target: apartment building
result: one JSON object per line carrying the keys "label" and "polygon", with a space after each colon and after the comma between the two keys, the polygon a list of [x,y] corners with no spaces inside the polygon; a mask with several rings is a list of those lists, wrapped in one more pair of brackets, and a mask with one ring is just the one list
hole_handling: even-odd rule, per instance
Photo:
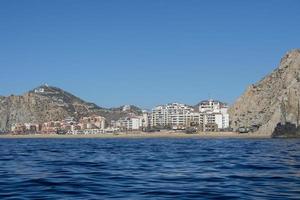
{"label": "apartment building", "polygon": [[163,128],[163,127],[167,128],[178,129],[184,129],[187,125],[190,114],[194,111],[193,108],[184,104],[176,103],[170,103],[172,104],[168,104],[155,107],[152,111],[151,116],[151,126],[154,127],[159,127]]}
{"label": "apartment building", "polygon": [[105,118],[101,116],[93,115],[94,116],[85,117],[81,118],[79,122],[79,126],[81,126],[81,129],[104,129],[105,127]]}
{"label": "apartment building", "polygon": [[143,120],[142,116],[128,116],[130,117],[125,117],[120,119],[115,122],[112,123],[112,126],[115,128],[117,128],[122,131],[129,131],[138,130],[142,129],[143,124]]}
{"label": "apartment building", "polygon": [[184,104],[174,103],[163,105],[158,106],[153,109],[151,115],[151,119],[150,123],[151,127],[167,128],[178,129],[184,129],[187,127],[193,126],[198,127],[199,130],[204,131],[214,131],[223,130],[229,127],[229,121],[228,106],[222,102],[209,99],[211,100],[202,101],[199,106],[199,111],[195,112],[193,108]]}
{"label": "apartment building", "polygon": [[[208,128],[210,132],[215,130],[212,130],[212,127],[216,127],[214,129],[224,130],[225,129],[229,128],[229,121],[228,106],[220,101],[216,101],[211,99],[210,100],[202,101],[199,106],[199,113],[203,116],[201,117],[202,119],[203,129],[205,132]],[[213,126],[214,123],[217,126]]]}

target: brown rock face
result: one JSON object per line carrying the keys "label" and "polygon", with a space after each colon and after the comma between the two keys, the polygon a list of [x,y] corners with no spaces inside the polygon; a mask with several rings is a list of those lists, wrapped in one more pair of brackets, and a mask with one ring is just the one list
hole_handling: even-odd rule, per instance
{"label": "brown rock face", "polygon": [[[108,121],[113,119],[117,119],[128,114],[127,112],[117,111],[110,109],[102,108],[92,103],[88,103],[73,95],[65,91],[55,87],[47,86],[41,86],[36,89],[26,93],[20,96],[13,96],[6,97],[0,96],[0,130],[9,130],[13,123],[40,123],[53,120],[61,120],[67,117],[73,117],[78,120],[80,117],[87,116],[94,114],[100,115],[106,117]],[[140,110],[138,108],[131,112],[139,112]]]}
{"label": "brown rock face", "polygon": [[246,91],[229,110],[231,121],[231,125],[235,130],[240,127],[250,127],[259,126],[258,133],[271,134],[276,126],[279,122],[290,122],[295,124],[299,123],[299,112],[300,90],[300,48],[289,52],[282,58],[279,67],[256,84],[250,86]]}

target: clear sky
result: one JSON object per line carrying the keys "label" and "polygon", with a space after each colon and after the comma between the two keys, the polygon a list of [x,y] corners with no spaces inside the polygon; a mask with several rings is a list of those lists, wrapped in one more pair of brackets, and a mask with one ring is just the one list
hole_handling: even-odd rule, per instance
{"label": "clear sky", "polygon": [[231,103],[251,84],[259,80],[276,67],[284,53],[291,49],[300,47],[300,0],[253,0],[249,1],[231,0],[202,0],[80,0],[0,0],[0,95],[21,94],[43,83],[60,87],[88,101],[94,102],[100,106],[111,107],[126,104],[133,104],[147,108],[157,105],[176,101],[189,104],[195,104],[210,97]]}

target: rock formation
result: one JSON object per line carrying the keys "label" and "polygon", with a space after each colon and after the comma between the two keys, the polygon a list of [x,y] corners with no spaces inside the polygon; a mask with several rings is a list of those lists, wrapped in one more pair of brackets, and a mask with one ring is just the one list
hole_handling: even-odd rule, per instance
{"label": "rock formation", "polygon": [[104,116],[108,121],[112,120],[116,120],[128,114],[129,111],[137,114],[141,111],[136,106],[134,110],[123,111],[116,109],[108,109],[99,107],[95,104],[86,102],[79,98],[59,88],[46,85],[44,85],[19,96],[12,95],[7,97],[0,96],[0,130],[9,130],[13,123],[25,123],[29,122],[34,123],[39,123],[54,120],[61,120],[67,117],[73,117],[76,119],[93,114]]}
{"label": "rock formation", "polygon": [[288,122],[297,126],[299,123],[299,112],[300,90],[300,48],[289,52],[282,58],[279,67],[256,84],[250,86],[246,91],[229,110],[231,121],[231,126],[236,130],[240,127],[258,128],[258,133],[267,134],[271,135],[278,123],[284,124]]}

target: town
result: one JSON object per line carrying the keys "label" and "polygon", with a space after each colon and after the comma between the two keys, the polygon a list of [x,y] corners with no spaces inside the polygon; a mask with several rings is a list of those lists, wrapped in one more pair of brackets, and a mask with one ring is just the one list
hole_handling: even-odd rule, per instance
{"label": "town", "polygon": [[[12,125],[11,128],[10,133],[15,134],[75,134],[73,135],[82,134],[99,134],[110,133],[129,132],[140,131],[151,132],[163,130],[186,131],[187,133],[204,132],[230,131],[228,109],[228,105],[219,101],[211,99],[201,102],[197,108],[192,107],[181,103],[172,103],[158,106],[149,111],[144,110],[140,116],[130,112],[129,115],[118,120],[107,121],[103,116],[94,115],[83,117],[77,120],[72,117],[68,117],[60,121],[52,121],[40,123],[17,123]],[[130,109],[130,105],[128,105],[123,107],[123,109]]]}

